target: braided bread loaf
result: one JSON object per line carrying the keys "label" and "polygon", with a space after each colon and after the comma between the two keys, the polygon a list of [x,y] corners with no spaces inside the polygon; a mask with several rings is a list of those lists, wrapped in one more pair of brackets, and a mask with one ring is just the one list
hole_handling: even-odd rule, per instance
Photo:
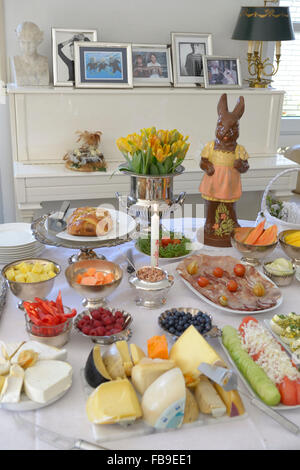
{"label": "braided bread loaf", "polygon": [[77,236],[90,236],[92,237],[105,235],[112,230],[113,222],[109,211],[105,209],[100,208],[88,207],[83,207],[81,208],[77,208],[67,220],[67,232],[72,235]]}

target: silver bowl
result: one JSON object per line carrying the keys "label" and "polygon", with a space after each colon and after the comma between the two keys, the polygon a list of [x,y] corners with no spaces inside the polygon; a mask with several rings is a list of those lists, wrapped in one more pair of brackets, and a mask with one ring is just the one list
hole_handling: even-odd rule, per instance
{"label": "silver bowl", "polygon": [[295,230],[284,230],[279,233],[279,242],[282,249],[288,257],[292,259],[299,267],[300,265],[300,247],[297,247],[289,244],[285,242],[285,236],[292,232],[295,232]]}
{"label": "silver bowl", "polygon": [[249,265],[254,266],[259,266],[264,258],[272,253],[278,244],[278,240],[272,244],[266,245],[252,245],[248,244],[238,241],[232,235],[231,240],[232,246],[238,251],[240,252],[242,256],[241,261]]}
{"label": "silver bowl", "polygon": [[[178,307],[180,308],[169,309],[163,312],[158,318],[158,322],[160,327],[174,339],[176,340],[180,335],[175,333],[171,333],[163,324],[163,320],[167,317],[168,313],[176,310],[177,311],[183,312],[185,313],[189,313],[193,316],[197,315],[198,312],[201,311],[199,308],[188,308]],[[210,330],[203,332],[201,332],[201,335],[205,337],[218,337],[222,334],[220,329],[215,325],[211,324],[211,326]],[[211,315],[206,313],[207,312],[203,312],[201,313],[205,313],[210,319],[212,323],[212,317]],[[181,335],[184,331],[184,329],[181,333]]]}
{"label": "silver bowl", "polygon": [[[82,302],[83,306],[89,309],[94,309],[106,305],[106,297],[108,296],[118,287],[122,280],[123,272],[120,266],[115,263],[106,260],[94,259],[89,259],[76,262],[70,265],[65,271],[65,275],[68,283],[74,289],[84,298]],[[103,285],[98,285],[90,286],[82,285],[76,282],[77,275],[84,273],[87,269],[92,267],[98,270],[107,273],[113,273],[116,279],[111,283]]]}
{"label": "silver bowl", "polygon": [[[160,307],[166,303],[166,298],[170,288],[171,288],[174,283],[174,277],[167,272],[158,267],[164,274],[164,278],[160,281],[156,282],[147,282],[138,278],[137,273],[131,275],[128,280],[130,285],[135,292],[135,300],[137,305],[149,308],[156,308]],[[137,271],[143,268],[149,266],[145,266],[138,269]]]}
{"label": "silver bowl", "polygon": [[91,311],[89,310],[84,311],[77,315],[74,324],[75,330],[80,334],[85,337],[91,339],[95,343],[103,345],[109,345],[117,341],[123,340],[128,341],[132,334],[131,330],[129,328],[132,322],[132,316],[128,313],[122,310],[118,309],[110,309],[114,316],[116,311],[120,311],[124,314],[125,320],[124,329],[118,333],[107,336],[94,336],[85,334],[78,326],[78,322],[83,318],[83,316],[87,315],[91,317]]}
{"label": "silver bowl", "polygon": [[278,287],[282,287],[287,286],[291,284],[294,278],[296,270],[295,265],[293,265],[293,272],[290,274],[280,275],[272,273],[265,267],[273,261],[267,261],[263,263],[263,270],[264,274],[272,280]]}
{"label": "silver bowl", "polygon": [[[61,271],[61,267],[56,263],[50,260],[42,258],[28,258],[15,261],[4,266],[1,272],[9,287],[13,295],[20,299],[18,306],[20,309],[24,310],[23,303],[25,301],[33,301],[37,297],[44,299],[47,298],[53,287],[55,280]],[[21,263],[21,262],[30,263],[40,262],[45,264],[50,262],[54,264],[56,272],[56,276],[50,279],[43,281],[29,283],[21,282],[11,281],[6,278],[6,271],[12,267],[17,265]]]}

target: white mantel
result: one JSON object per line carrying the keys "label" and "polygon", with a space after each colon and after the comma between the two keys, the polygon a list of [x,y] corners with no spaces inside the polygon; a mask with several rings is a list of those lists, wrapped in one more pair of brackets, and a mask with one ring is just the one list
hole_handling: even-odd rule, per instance
{"label": "white mantel", "polygon": [[[185,173],[175,180],[175,192],[185,191],[189,194],[197,194],[202,174],[199,168],[200,150],[206,142],[213,139],[217,120],[217,105],[220,95],[227,92],[229,109],[233,108],[239,96],[244,95],[246,112],[241,120],[239,143],[245,146],[250,156],[250,169],[242,178],[244,191],[263,191],[271,179],[282,170],[297,165],[277,154],[283,96],[283,91],[270,89],[254,89],[208,90],[201,88],[135,88],[128,90],[57,88],[59,87],[44,87],[8,88],[10,106],[16,197],[20,219],[29,220],[42,201],[113,198],[116,191],[127,195],[129,188],[129,177],[113,173],[122,158],[115,144],[117,138],[139,130],[144,127],[176,128],[189,137],[191,145],[184,164]],[[76,146],[76,130],[103,131],[101,149],[108,163],[108,171],[104,173],[83,174],[65,169],[62,158],[65,153]],[[277,181],[274,188],[286,194],[295,184],[296,174],[288,174]]]}

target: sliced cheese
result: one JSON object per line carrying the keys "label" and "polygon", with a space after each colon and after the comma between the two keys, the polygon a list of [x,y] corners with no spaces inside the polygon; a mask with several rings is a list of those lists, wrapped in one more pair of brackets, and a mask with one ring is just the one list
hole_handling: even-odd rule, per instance
{"label": "sliced cheese", "polygon": [[53,400],[69,388],[72,383],[72,369],[71,365],[63,361],[49,360],[43,360],[38,362],[33,366],[25,370],[24,384],[25,394],[33,401],[39,403],[46,403]]}
{"label": "sliced cheese", "polygon": [[18,403],[20,400],[23,383],[24,377],[24,370],[20,366],[15,364],[10,367],[10,372],[8,376],[7,376],[3,385],[0,397],[0,401],[3,403]]}
{"label": "sliced cheese", "polygon": [[187,386],[193,386],[196,384],[201,373],[198,369],[200,363],[205,362],[212,365],[227,367],[224,361],[197,330],[192,324],[184,332],[177,340],[171,349],[170,354],[170,359],[174,361],[181,370],[185,378]]}
{"label": "sliced cheese", "polygon": [[10,367],[10,361],[1,357],[0,358],[0,375],[5,375],[9,373]]}
{"label": "sliced cheese", "polygon": [[0,376],[0,396],[5,382],[6,381],[6,377],[2,376]]}
{"label": "sliced cheese", "polygon": [[142,359],[146,356],[144,352],[140,347],[135,344],[131,343],[130,346],[130,351],[132,359],[134,365],[137,365],[141,359]]}
{"label": "sliced cheese", "polygon": [[[12,359],[12,363],[18,363],[18,358],[21,352],[25,350],[31,350],[39,354],[38,359],[41,360],[56,360],[65,361],[67,357],[67,349],[59,349],[55,347],[51,346],[32,340],[33,341],[28,341],[23,345]],[[7,344],[6,346],[9,354],[12,354],[16,349],[19,346],[15,344]]]}
{"label": "sliced cheese", "polygon": [[103,354],[102,356],[103,362],[107,371],[108,372],[112,379],[125,378],[126,378],[126,374],[125,371],[122,357],[116,345],[117,344],[112,344]]}
{"label": "sliced cheese", "polygon": [[139,363],[132,368],[131,375],[131,379],[135,389],[142,395],[143,395],[147,388],[160,376],[169,370],[175,367],[175,361],[158,359],[142,358]]}
{"label": "sliced cheese", "polygon": [[243,403],[239,394],[237,390],[233,390],[227,391],[222,387],[218,384],[214,383],[213,385],[220,396],[226,407],[226,411],[228,416],[233,417],[241,415],[245,413],[245,409]]}
{"label": "sliced cheese", "polygon": [[226,409],[225,405],[216,391],[214,387],[207,377],[202,375],[199,380],[198,384],[196,386],[195,391],[195,395],[200,411],[205,414],[210,414],[217,418],[222,416],[226,414]]}
{"label": "sliced cheese", "polygon": [[130,377],[133,365],[129,351],[128,343],[124,340],[120,341],[118,341],[115,343],[121,355],[126,376]]}
{"label": "sliced cheese", "polygon": [[199,415],[199,408],[196,399],[194,395],[191,391],[190,389],[186,388],[186,401],[185,406],[183,423],[189,423],[193,422],[197,420]]}
{"label": "sliced cheese", "polygon": [[135,391],[128,379],[120,379],[103,383],[89,396],[86,405],[86,410],[89,421],[95,424],[105,424],[121,422],[131,422],[142,416],[142,411]]}
{"label": "sliced cheese", "polygon": [[180,369],[178,368],[173,368],[162,375],[157,379],[148,387],[143,396],[142,401],[143,418],[149,425],[159,429],[177,428],[181,426],[183,421],[186,397],[186,391],[184,378]]}

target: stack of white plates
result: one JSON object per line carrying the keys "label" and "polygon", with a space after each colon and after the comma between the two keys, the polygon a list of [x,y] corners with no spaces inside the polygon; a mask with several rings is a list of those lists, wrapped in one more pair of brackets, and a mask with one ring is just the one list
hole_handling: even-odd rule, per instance
{"label": "stack of white plates", "polygon": [[0,264],[7,264],[21,259],[30,258],[36,258],[40,256],[44,248],[44,246],[37,241],[32,234],[31,229],[31,225],[26,223],[9,223],[0,225]]}

